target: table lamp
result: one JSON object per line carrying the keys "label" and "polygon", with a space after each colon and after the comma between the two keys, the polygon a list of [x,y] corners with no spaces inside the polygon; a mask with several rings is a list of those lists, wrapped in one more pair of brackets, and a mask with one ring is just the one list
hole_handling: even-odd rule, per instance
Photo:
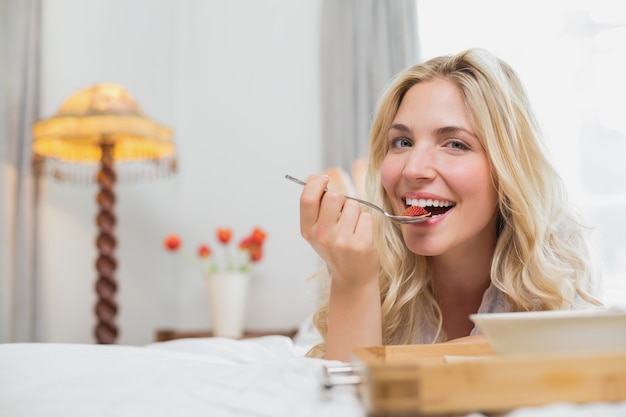
{"label": "table lamp", "polygon": [[47,174],[61,181],[84,183],[97,182],[99,189],[96,200],[99,208],[96,220],[99,232],[96,241],[98,256],[96,262],[97,278],[95,289],[98,298],[95,308],[97,322],[94,332],[98,343],[105,344],[115,343],[119,331],[114,320],[117,313],[117,305],[114,298],[118,286],[114,275],[117,265],[115,250],[117,243],[114,231],[116,217],[114,212],[115,196],[114,188],[118,174],[116,167],[120,169],[121,178],[157,177],[172,174],[176,169],[175,148],[172,139],[172,130],[146,117],[138,104],[122,85],[105,83],[90,86],[79,91],[68,98],[54,117],[35,122],[32,127],[33,139],[32,145],[33,165],[36,174]]}

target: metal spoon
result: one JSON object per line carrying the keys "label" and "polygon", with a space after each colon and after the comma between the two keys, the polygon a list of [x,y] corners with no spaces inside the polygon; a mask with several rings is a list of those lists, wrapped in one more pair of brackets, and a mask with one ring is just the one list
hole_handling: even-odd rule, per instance
{"label": "metal spoon", "polygon": [[[407,216],[393,215],[388,213],[381,208],[367,201],[354,197],[346,195],[343,195],[345,198],[353,200],[372,208],[382,213],[385,217],[394,222],[402,224],[409,224],[422,222],[428,219],[431,215],[431,213],[426,214],[421,216]],[[303,186],[307,183],[290,175],[285,175],[285,178],[290,180]]]}

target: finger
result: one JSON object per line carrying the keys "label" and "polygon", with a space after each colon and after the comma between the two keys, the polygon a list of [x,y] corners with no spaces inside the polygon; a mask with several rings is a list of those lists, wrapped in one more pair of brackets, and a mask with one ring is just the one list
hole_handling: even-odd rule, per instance
{"label": "finger", "polygon": [[338,230],[343,233],[346,233],[351,235],[354,233],[361,211],[360,204],[352,200],[344,199],[343,202],[343,206],[338,221]]}
{"label": "finger", "polygon": [[372,216],[371,213],[366,212],[362,212],[359,216],[358,221],[355,227],[354,233],[355,239],[359,244],[362,250],[366,250],[370,249],[374,247],[373,236],[373,229],[374,229]]}
{"label": "finger", "polygon": [[[360,213],[360,209],[359,204],[344,198],[341,212],[336,214],[337,217],[334,224],[332,224],[332,235],[331,237],[334,250],[338,255],[345,252],[352,252],[354,244],[354,233]],[[322,232],[321,229],[318,234]]]}
{"label": "finger", "polygon": [[334,227],[337,223],[342,213],[346,199],[341,195],[331,191],[327,191],[322,197],[318,222],[319,225],[325,227]]}
{"label": "finger", "polygon": [[328,179],[326,176],[318,175],[310,175],[307,180],[307,184],[305,185],[300,198],[300,225],[302,235],[308,240],[312,229],[318,221],[318,220],[322,198],[325,193],[325,190],[328,184]]}
{"label": "finger", "polygon": [[348,199],[344,205],[342,214],[337,226],[338,243],[344,243],[348,244],[352,251],[359,252],[368,252],[372,250],[373,246],[373,226],[371,214],[366,212],[361,211],[361,207],[359,203]]}

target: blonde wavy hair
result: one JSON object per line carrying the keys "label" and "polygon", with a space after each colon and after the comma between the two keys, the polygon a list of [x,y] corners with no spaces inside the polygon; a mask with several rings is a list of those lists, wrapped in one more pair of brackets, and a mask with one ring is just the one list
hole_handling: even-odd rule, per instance
{"label": "blonde wavy hair", "polygon": [[[388,130],[406,92],[417,83],[443,78],[453,82],[462,94],[471,123],[488,156],[499,201],[498,238],[491,268],[491,283],[504,293],[514,311],[553,310],[600,304],[592,295],[596,277],[592,253],[587,237],[588,229],[570,203],[562,180],[549,161],[540,131],[519,78],[508,64],[483,49],[471,49],[452,56],[442,56],[411,67],[399,74],[383,93],[370,134],[370,151],[366,182],[366,192],[369,199],[391,211],[391,204],[382,187],[380,169],[389,147],[387,138]],[[404,244],[399,226],[374,216],[375,240],[381,263],[380,284],[384,344],[404,344],[417,343],[419,329],[425,325],[437,329],[436,343],[448,339],[442,330],[441,313],[431,289],[428,257],[413,254]],[[324,338],[327,332],[328,298],[314,315],[314,324]],[[312,349],[309,356],[323,356],[324,344]]]}

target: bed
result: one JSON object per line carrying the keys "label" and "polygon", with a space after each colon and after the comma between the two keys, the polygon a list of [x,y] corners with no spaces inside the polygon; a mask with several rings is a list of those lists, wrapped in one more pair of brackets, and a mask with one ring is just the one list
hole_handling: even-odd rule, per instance
{"label": "bed", "polygon": [[[0,416],[15,417],[61,416],[65,417],[136,416],[255,416],[338,416],[347,417],[368,415],[353,386],[341,386],[325,389],[322,384],[324,367],[341,363],[304,357],[308,344],[285,336],[264,336],[256,338],[239,340],[223,338],[182,339],[139,346],[44,343],[15,344],[0,344]],[[515,410],[505,415],[512,417],[626,416],[626,401],[617,403],[561,404]],[[472,417],[483,416],[473,412]]]}

